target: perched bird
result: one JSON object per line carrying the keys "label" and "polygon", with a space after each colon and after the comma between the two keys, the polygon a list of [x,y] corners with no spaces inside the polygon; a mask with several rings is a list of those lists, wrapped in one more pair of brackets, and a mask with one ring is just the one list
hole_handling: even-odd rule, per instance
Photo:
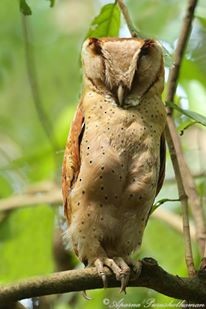
{"label": "perched bird", "polygon": [[134,38],[89,38],[84,43],[82,49],[83,79],[83,86],[82,95],[70,131],[64,156],[62,184],[65,214],[69,225],[68,233],[75,253],[86,266],[95,266],[106,285],[104,266],[108,266],[121,282],[121,290],[125,290],[129,279],[130,265],[136,264],[130,259],[130,254],[141,245],[144,230],[155,198],[161,188],[164,179],[165,163],[165,146],[164,133],[166,118],[165,108],[161,100],[161,95],[164,85],[164,70],[162,49],[159,43],[153,40]]}

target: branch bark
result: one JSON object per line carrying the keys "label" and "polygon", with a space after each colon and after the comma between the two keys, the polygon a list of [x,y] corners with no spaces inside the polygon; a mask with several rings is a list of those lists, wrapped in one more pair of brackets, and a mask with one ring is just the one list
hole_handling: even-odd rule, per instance
{"label": "branch bark", "polygon": [[[204,214],[200,199],[197,193],[194,180],[184,157],[180,139],[177,133],[174,121],[172,117],[172,111],[168,108],[168,112],[166,132],[167,141],[176,177],[180,197],[182,197],[183,221],[183,225],[185,232],[185,251],[186,261],[190,275],[194,275],[194,262],[193,262],[191,245],[189,227],[188,210],[188,206],[191,208],[194,219],[198,243],[201,255],[204,256],[204,250],[206,239],[206,226]],[[181,65],[188,40],[190,35],[195,8],[197,4],[198,0],[189,0],[187,6],[185,15],[174,55],[174,61],[169,73],[167,91],[166,102],[174,101],[174,98],[177,86]]]}
{"label": "branch bark", "polygon": [[[95,268],[88,268],[80,270],[73,270],[55,273],[47,276],[33,278],[0,288],[0,303],[5,304],[27,298],[55,294],[94,289],[102,288],[102,281]],[[139,277],[134,273],[132,273],[128,286],[131,287],[145,287],[150,288],[158,292],[177,299],[186,300],[191,302],[205,304],[206,296],[206,276],[205,272],[201,272],[196,278],[182,278],[178,276],[173,276],[160,267],[154,259],[150,258],[146,258],[142,260],[142,271]],[[113,274],[107,269],[106,272],[108,280],[108,287],[120,287],[120,282],[116,280]]]}

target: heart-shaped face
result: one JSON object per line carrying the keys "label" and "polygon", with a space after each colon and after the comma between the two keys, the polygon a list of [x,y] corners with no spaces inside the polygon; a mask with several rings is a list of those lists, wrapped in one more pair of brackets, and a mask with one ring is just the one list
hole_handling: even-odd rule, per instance
{"label": "heart-shaped face", "polygon": [[103,38],[99,39],[89,38],[84,43],[82,49],[82,57],[84,76],[85,82],[90,81],[97,91],[105,92],[114,97],[117,104],[123,106],[133,106],[138,105],[142,98],[152,87],[159,80],[157,92],[162,93],[164,81],[163,56],[162,49],[159,43],[153,40],[147,40],[135,38]]}

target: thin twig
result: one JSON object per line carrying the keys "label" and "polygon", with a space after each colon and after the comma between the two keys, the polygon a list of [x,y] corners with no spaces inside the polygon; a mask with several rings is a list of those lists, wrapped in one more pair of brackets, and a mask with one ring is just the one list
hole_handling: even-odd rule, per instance
{"label": "thin twig", "polygon": [[56,155],[56,152],[59,148],[56,140],[54,137],[53,131],[53,127],[43,107],[42,100],[41,98],[39,89],[37,76],[34,56],[33,54],[33,50],[29,41],[29,36],[30,36],[28,24],[28,17],[27,17],[22,14],[21,15],[22,19],[23,39],[24,37],[25,50],[26,62],[29,81],[34,102],[38,117],[46,135],[54,152],[54,155]]}
{"label": "thin twig", "polygon": [[128,11],[127,6],[125,5],[123,0],[118,0],[115,2],[117,2],[123,15],[127,25],[132,37],[142,37],[141,35],[137,30],[133,23]]}
{"label": "thin twig", "polygon": [[[87,269],[82,269],[59,272],[47,276],[43,276],[32,278],[9,285],[0,287],[0,303],[6,304],[6,303],[22,299],[46,295],[65,293],[73,291],[78,291],[102,288],[102,281],[95,268],[85,268]],[[154,290],[171,297],[196,302],[194,303],[204,304],[206,299],[205,278],[205,273],[201,277],[189,278],[181,278],[177,276],[174,276],[168,273],[161,268],[153,258],[146,258],[142,260],[142,270],[140,276],[132,272],[128,286],[133,287],[147,287]],[[120,287],[120,282],[116,280],[114,275],[107,269],[104,269],[108,279],[108,287]]]}
{"label": "thin twig", "polygon": [[[177,135],[174,121],[171,115],[171,109],[168,108],[168,127],[170,127],[170,131],[175,130],[174,137],[176,140],[175,146],[176,152],[178,155],[179,165],[183,181],[184,188],[188,198],[188,203],[191,209],[194,219],[195,223],[197,240],[199,245],[201,255],[204,256],[205,247],[206,239],[206,222],[204,213],[202,205],[199,197],[197,193],[195,183],[192,175],[184,158],[183,152],[179,137]],[[197,4],[198,0],[189,0],[188,3],[180,34],[174,56],[173,64],[170,70],[168,81],[167,93],[166,102],[173,102],[177,86],[179,74],[183,57],[187,44],[190,35],[195,8]],[[178,164],[174,162],[173,164]]]}
{"label": "thin twig", "polygon": [[188,270],[188,274],[191,276],[195,276],[195,270],[192,252],[191,240],[190,231],[189,221],[188,206],[188,198],[185,191],[183,183],[184,180],[183,180],[182,176],[178,159],[178,157],[175,146],[175,136],[176,138],[175,130],[176,128],[170,126],[170,122],[168,120],[166,128],[166,136],[168,145],[173,166],[175,173],[177,184],[179,195],[181,201],[182,209],[183,229],[184,233],[185,255],[185,259]]}
{"label": "thin twig", "polygon": [[[204,246],[200,238],[206,236],[206,229],[203,211],[201,205],[198,195],[196,191],[194,181],[191,174],[184,157],[179,137],[177,133],[174,121],[172,117],[171,109],[168,109],[167,125],[166,130],[166,136],[168,145],[170,152],[178,187],[179,195],[183,197],[182,203],[183,217],[183,223],[185,239],[185,255],[189,273],[191,276],[195,273],[190,236],[189,224],[188,205],[190,206],[195,220],[197,235],[201,253],[203,254]],[[198,0],[189,0],[187,6],[180,33],[174,55],[174,61],[169,73],[167,88],[166,102],[172,102],[174,99],[178,81],[179,74],[183,57],[187,44],[190,35],[195,8],[197,4]]]}
{"label": "thin twig", "polygon": [[11,197],[2,199],[0,201],[0,212],[3,211],[7,211],[25,207],[27,207],[38,204],[62,204],[62,194],[60,189],[54,189],[53,187],[53,189],[47,192],[42,193],[42,192],[35,194],[31,194],[27,193],[23,194],[15,195]]}
{"label": "thin twig", "polygon": [[178,82],[179,74],[181,66],[182,61],[187,44],[190,35],[194,13],[198,0],[188,0],[188,2],[180,33],[177,43],[173,58],[173,63],[170,69],[167,86],[167,100],[165,101],[169,101],[173,102]]}

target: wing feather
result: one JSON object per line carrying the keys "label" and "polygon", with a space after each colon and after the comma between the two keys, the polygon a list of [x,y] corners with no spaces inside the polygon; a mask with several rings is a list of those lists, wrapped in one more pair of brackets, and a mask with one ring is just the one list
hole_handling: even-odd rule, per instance
{"label": "wing feather", "polygon": [[157,195],[160,191],[162,187],[164,180],[165,176],[165,172],[166,156],[166,150],[165,137],[164,132],[161,136],[160,143],[160,164],[159,177],[157,186],[156,195],[157,197]]}
{"label": "wing feather", "polygon": [[80,166],[80,145],[83,132],[84,128],[84,116],[81,107],[81,101],[77,108],[77,110],[72,123],[67,141],[65,150],[63,163],[62,170],[62,190],[64,207],[64,211],[68,221],[70,224],[71,218],[71,208],[69,204],[69,194],[73,185],[78,177]]}

